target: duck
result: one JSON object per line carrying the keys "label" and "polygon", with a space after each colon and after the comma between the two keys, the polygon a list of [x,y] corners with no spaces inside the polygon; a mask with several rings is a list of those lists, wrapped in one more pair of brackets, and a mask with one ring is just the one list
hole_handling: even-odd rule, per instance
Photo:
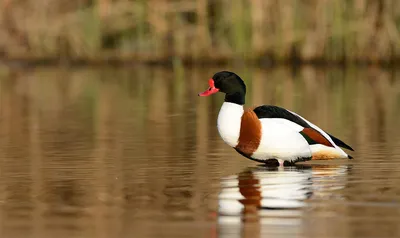
{"label": "duck", "polygon": [[223,141],[243,156],[254,161],[267,165],[284,166],[291,166],[297,163],[312,160],[353,159],[351,155],[347,154],[343,149],[354,151],[352,148],[341,140],[328,133],[296,113],[281,107],[274,105],[262,105],[245,109],[246,86],[244,82],[236,73],[228,71],[221,71],[216,73],[208,81],[209,88],[197,96],[205,97],[218,93],[225,93],[225,98],[218,114],[217,123],[218,132]]}

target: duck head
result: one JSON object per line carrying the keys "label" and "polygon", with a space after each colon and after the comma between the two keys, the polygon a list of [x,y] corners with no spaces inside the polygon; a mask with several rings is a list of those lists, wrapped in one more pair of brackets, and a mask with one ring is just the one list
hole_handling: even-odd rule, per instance
{"label": "duck head", "polygon": [[222,71],[215,74],[209,81],[209,88],[203,92],[198,94],[198,96],[209,96],[218,92],[225,93],[225,102],[229,102],[234,103],[241,105],[245,105],[245,100],[246,88],[245,84],[241,78],[233,72],[226,71]]}

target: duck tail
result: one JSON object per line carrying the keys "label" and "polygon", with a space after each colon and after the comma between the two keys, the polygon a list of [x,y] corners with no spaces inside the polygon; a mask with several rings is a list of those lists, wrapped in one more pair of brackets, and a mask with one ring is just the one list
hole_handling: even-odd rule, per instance
{"label": "duck tail", "polygon": [[350,155],[346,155],[348,156],[348,159],[352,159],[354,158]]}

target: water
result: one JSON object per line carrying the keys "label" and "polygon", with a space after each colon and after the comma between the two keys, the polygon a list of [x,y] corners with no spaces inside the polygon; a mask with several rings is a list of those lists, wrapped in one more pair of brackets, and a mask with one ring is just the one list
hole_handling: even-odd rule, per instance
{"label": "water", "polygon": [[400,128],[398,124],[400,116],[400,71],[373,68],[325,69],[302,68],[294,71],[286,68],[266,69],[236,67],[235,71],[245,79],[248,86],[247,105],[272,104],[282,106],[297,112],[350,145],[357,151],[349,153],[356,159],[322,162],[277,169],[263,168],[239,155],[221,140],[216,129],[216,118],[223,99],[223,94],[205,98],[197,97],[197,93],[206,89],[208,78],[222,68],[168,68],[156,67],[59,69],[53,68],[8,69],[3,67],[0,75],[0,235],[4,237],[266,237],[400,237]]}

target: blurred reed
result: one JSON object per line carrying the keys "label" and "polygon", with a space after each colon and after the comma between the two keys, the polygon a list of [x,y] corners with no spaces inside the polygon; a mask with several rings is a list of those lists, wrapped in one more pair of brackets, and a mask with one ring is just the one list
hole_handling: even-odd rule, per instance
{"label": "blurred reed", "polygon": [[355,62],[378,63],[387,63],[397,61],[400,55],[400,5],[394,0],[378,0],[374,1],[360,0],[294,0],[290,1],[268,0],[184,0],[99,0],[95,1],[81,0],[29,0],[25,1],[3,0],[0,3],[0,54],[3,58],[20,59],[70,59],[90,61],[115,60],[151,61],[160,62],[178,59],[190,61],[203,61],[207,62],[241,60],[269,60],[275,62],[289,61],[302,62],[328,62],[351,63]]}

